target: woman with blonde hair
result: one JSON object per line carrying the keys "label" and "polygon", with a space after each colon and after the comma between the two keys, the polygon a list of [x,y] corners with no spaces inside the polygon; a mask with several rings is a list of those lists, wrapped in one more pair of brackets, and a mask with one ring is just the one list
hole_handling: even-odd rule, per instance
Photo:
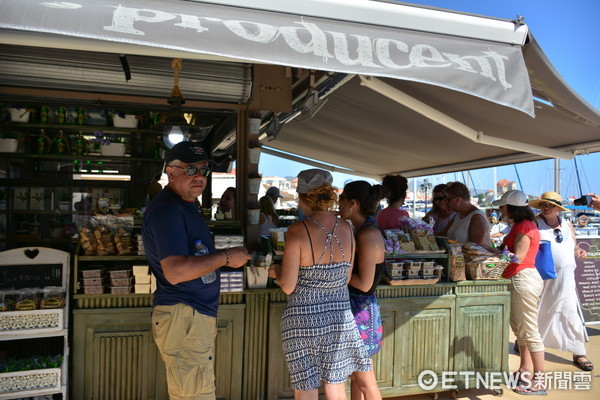
{"label": "woman with blonde hair", "polygon": [[[287,295],[287,303],[281,319],[282,344],[294,393],[295,399],[317,399],[319,386],[323,383],[326,399],[345,399],[345,382],[352,373],[364,382],[370,382],[370,387],[377,386],[370,358],[362,340],[351,310],[347,285],[351,277],[355,243],[352,228],[347,222],[338,218],[330,211],[338,197],[332,185],[333,178],[329,172],[318,169],[309,169],[299,173],[297,190],[299,198],[299,206],[306,216],[305,220],[294,223],[288,228],[282,265],[271,265],[269,274]],[[382,399],[377,388],[374,393],[367,393],[366,399]]]}
{"label": "woman with blonde hair", "polygon": [[273,202],[269,197],[265,195],[259,199],[260,217],[259,221],[258,234],[259,236],[266,235],[270,234],[269,230],[279,227],[279,217],[275,209]]}

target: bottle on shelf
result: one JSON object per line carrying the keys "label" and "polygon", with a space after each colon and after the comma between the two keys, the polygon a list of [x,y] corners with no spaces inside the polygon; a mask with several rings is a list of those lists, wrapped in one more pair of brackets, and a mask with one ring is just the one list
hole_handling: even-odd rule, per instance
{"label": "bottle on shelf", "polygon": [[65,107],[60,106],[58,109],[57,116],[57,123],[60,124],[65,124],[66,118],[66,111]]}
{"label": "bottle on shelf", "polygon": [[40,108],[40,122],[42,123],[46,123],[48,122],[48,118],[49,110],[47,106],[43,105]]}
{"label": "bottle on shelf", "polygon": [[59,154],[68,154],[70,151],[68,142],[64,135],[63,131],[59,129],[59,133],[58,135],[54,140],[54,148],[56,153]]}
{"label": "bottle on shelf", "polygon": [[36,141],[35,152],[38,154],[44,154],[49,152],[50,150],[51,139],[45,134],[45,130],[41,129],[40,133]]}
{"label": "bottle on shelf", "polygon": [[77,155],[85,155],[87,151],[88,143],[88,141],[84,138],[83,133],[83,131],[79,131],[79,135],[77,137],[75,141],[74,152]]}
{"label": "bottle on shelf", "polygon": [[160,123],[160,113],[158,112],[151,112],[150,115],[151,115],[152,125],[156,125]]}
{"label": "bottle on shelf", "polygon": [[86,114],[86,110],[83,108],[77,108],[77,119],[76,121],[77,125],[85,125]]}
{"label": "bottle on shelf", "polygon": [[[195,251],[194,254],[196,256],[204,256],[209,254],[209,251],[207,247],[203,245],[202,241],[197,239],[194,243],[194,247]],[[201,277],[202,281],[206,284],[210,284],[216,280],[216,271],[212,271],[207,274],[206,274]]]}

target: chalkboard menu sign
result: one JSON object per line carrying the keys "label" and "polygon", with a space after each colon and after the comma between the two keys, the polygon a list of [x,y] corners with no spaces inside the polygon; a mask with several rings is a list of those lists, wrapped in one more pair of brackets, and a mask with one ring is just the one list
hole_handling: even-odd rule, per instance
{"label": "chalkboard menu sign", "polygon": [[578,245],[588,252],[586,258],[582,260],[577,260],[577,267],[575,271],[576,286],[583,314],[584,320],[588,323],[600,323],[600,237],[593,238],[579,237],[577,240]]}
{"label": "chalkboard menu sign", "polygon": [[27,264],[25,265],[0,265],[0,289],[11,289],[34,288],[50,286],[62,286],[62,278],[63,264]]}

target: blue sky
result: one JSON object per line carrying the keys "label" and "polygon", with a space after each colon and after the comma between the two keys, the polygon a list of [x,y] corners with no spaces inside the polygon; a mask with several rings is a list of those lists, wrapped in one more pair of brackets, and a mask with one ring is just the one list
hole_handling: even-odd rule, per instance
{"label": "blue sky", "polygon": [[[567,83],[583,98],[595,108],[600,109],[600,24],[598,20],[600,13],[600,1],[596,0],[515,0],[416,0],[407,2],[506,19],[514,19],[517,14],[523,16],[527,25],[551,62]],[[543,191],[554,190],[554,159],[536,162],[499,167],[495,168],[496,180],[505,179],[522,183],[517,187],[532,195],[540,195]],[[574,161],[560,160],[561,182],[560,191],[563,196],[579,196],[579,185],[584,193],[600,191],[600,152],[576,157],[576,161],[580,178],[578,182]],[[305,165],[262,154],[259,168],[262,175],[295,176],[301,170],[307,168]],[[477,191],[492,189],[494,180],[494,170],[490,168],[470,172]],[[456,180],[468,179],[468,174],[452,173],[444,176],[426,177],[434,184]],[[344,174],[334,173],[334,185],[342,187],[347,180],[363,179]],[[424,177],[416,179],[419,183]]]}

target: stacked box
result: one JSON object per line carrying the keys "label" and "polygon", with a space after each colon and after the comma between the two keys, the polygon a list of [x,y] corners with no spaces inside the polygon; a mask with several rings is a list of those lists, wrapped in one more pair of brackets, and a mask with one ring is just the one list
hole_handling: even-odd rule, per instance
{"label": "stacked box", "polygon": [[103,268],[97,268],[95,269],[81,270],[80,284],[84,294],[104,294],[104,280],[105,276]]}
{"label": "stacked box", "polygon": [[243,291],[244,287],[244,278],[243,271],[221,271],[221,292],[232,292]]}
{"label": "stacked box", "polygon": [[239,247],[244,246],[244,236],[242,235],[229,235],[230,239],[230,247]]}
{"label": "stacked box", "polygon": [[386,269],[387,269],[386,273],[387,277],[393,280],[396,279],[403,279],[404,277],[404,262],[392,262],[388,261],[386,264]]}
{"label": "stacked box", "polygon": [[244,246],[244,235],[233,235],[235,234],[227,235],[223,234],[219,234],[214,236],[214,242],[216,250],[221,250],[230,248],[235,247]]}
{"label": "stacked box", "polygon": [[440,265],[435,265],[435,261],[415,261],[411,260],[397,261],[392,261],[390,260],[386,262],[386,267],[385,278],[389,281],[396,281],[406,279],[427,279],[440,278],[443,267]]}
{"label": "stacked box", "polygon": [[133,273],[135,280],[135,284],[134,289],[135,293],[151,293],[151,277],[148,265],[135,265],[131,268],[133,269]]}
{"label": "stacked box", "polygon": [[412,279],[414,278],[418,278],[420,274],[422,266],[422,262],[418,261],[407,261],[405,264],[405,270],[404,274],[406,278]]}
{"label": "stacked box", "polygon": [[128,294],[132,292],[133,282],[132,271],[129,267],[125,269],[116,269],[107,271],[109,284],[110,294]]}
{"label": "stacked box", "polygon": [[423,263],[422,261],[422,266],[420,275],[425,279],[426,278],[434,278],[435,268],[435,263],[432,261],[424,261]]}
{"label": "stacked box", "polygon": [[136,236],[137,254],[140,255],[146,255],[145,250],[143,242],[142,235],[141,234],[137,234]]}

